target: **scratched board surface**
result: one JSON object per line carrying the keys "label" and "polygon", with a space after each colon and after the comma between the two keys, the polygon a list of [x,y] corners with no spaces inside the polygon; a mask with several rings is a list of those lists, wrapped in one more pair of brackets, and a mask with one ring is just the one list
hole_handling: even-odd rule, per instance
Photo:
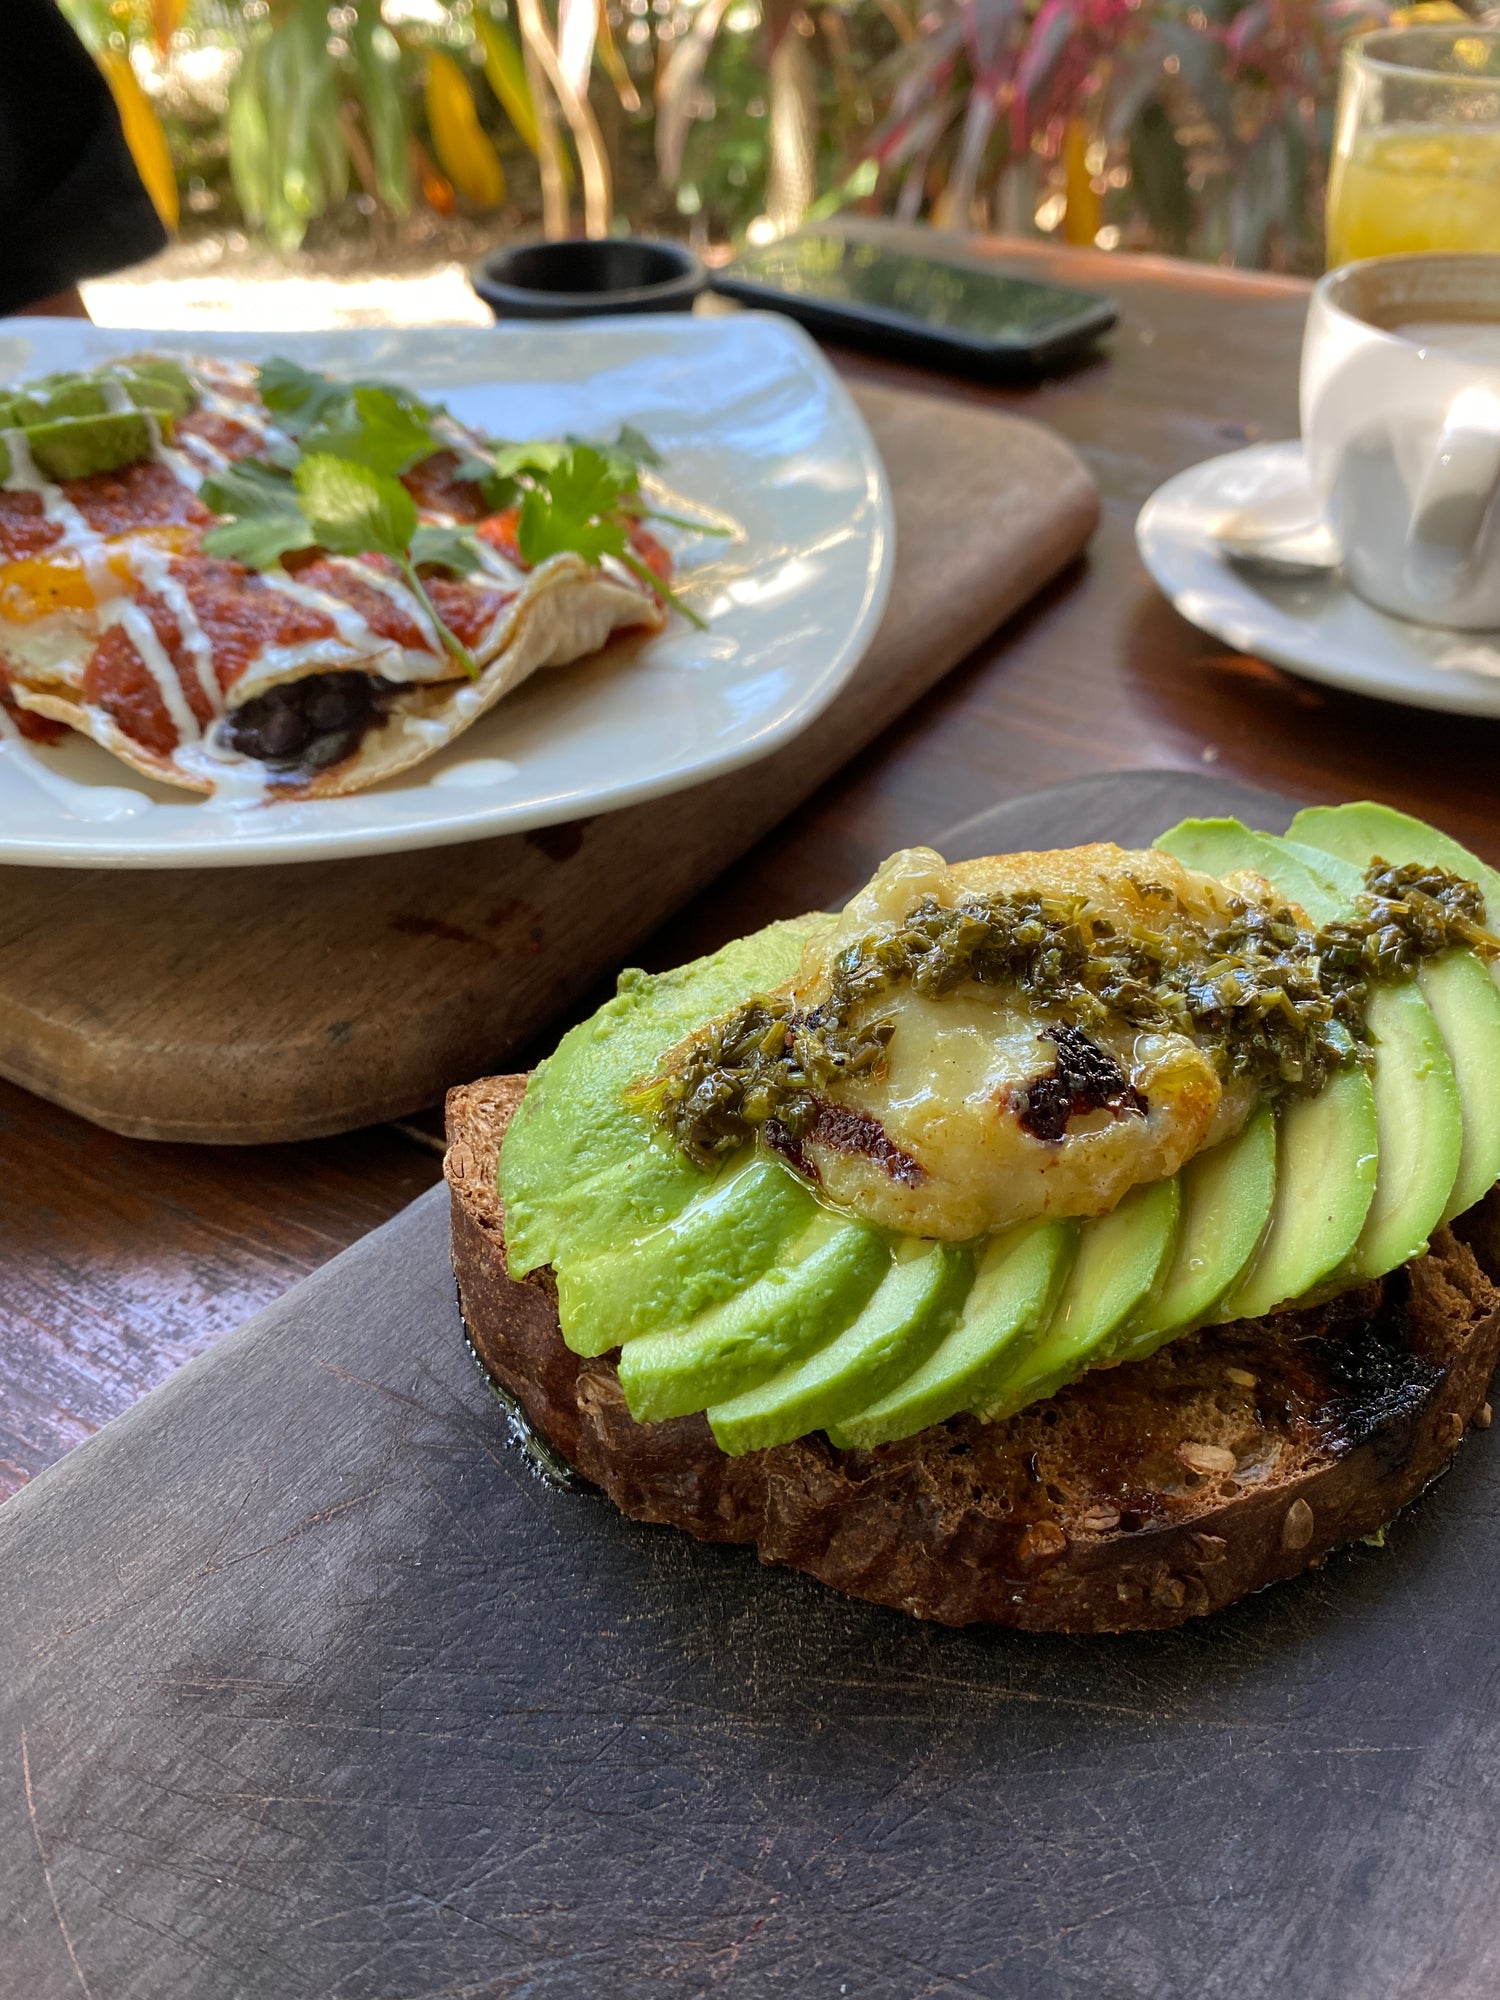
{"label": "scratched board surface", "polygon": [[[527,1471],[461,1341],[446,1256],[444,1196],[432,1193],[179,1374],[0,1510],[0,1995],[29,2000],[561,2000],[561,1996],[1005,1996],[1005,2000],[1491,1999],[1500,1986],[1493,1836],[1500,1810],[1499,1432],[1470,1438],[1453,1473],[1372,1548],[1172,1636],[1085,1641],[927,1627],[835,1596],[806,1578],[620,1518],[597,1494],[556,1490]],[[951,851],[1116,834],[1140,840],[1188,809],[1234,808],[1244,796],[1201,780],[1133,776],[1012,804]]]}

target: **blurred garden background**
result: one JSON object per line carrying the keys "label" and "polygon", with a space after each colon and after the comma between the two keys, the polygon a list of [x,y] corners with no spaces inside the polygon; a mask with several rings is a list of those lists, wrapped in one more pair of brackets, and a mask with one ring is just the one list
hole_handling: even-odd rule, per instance
{"label": "blurred garden background", "polygon": [[520,234],[634,230],[683,236],[711,260],[841,207],[913,220],[1296,272],[1322,268],[1322,203],[1341,48],[1350,37],[1391,21],[1464,19],[1452,0],[1394,9],[1383,0],[342,0],[61,0],[111,81],[141,172],[178,239],[156,275],[189,290],[223,272],[262,272],[376,289],[386,280],[430,274],[435,319],[473,314],[461,268],[483,249]]}

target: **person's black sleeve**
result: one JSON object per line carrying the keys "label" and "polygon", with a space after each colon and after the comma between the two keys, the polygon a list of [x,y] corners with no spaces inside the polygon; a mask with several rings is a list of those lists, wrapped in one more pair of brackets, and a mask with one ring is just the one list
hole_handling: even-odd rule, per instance
{"label": "person's black sleeve", "polygon": [[137,261],[161,249],[167,237],[132,162],[109,89],[98,69],[51,0],[0,0],[0,313],[13,311],[78,283]]}

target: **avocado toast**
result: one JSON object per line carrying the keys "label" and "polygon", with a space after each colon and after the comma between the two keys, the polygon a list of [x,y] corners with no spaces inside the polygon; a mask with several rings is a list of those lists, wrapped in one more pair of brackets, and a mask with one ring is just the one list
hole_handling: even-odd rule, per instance
{"label": "avocado toast", "polygon": [[671,974],[623,974],[619,993],[528,1078],[492,1078],[451,1094],[449,1162],[460,1299],[476,1352],[538,1431],[630,1514],[758,1549],[848,1592],[939,1620],[1090,1632],[1171,1625],[1306,1567],[1342,1541],[1376,1532],[1441,1469],[1483,1404],[1500,1341],[1500,1247],[1489,1192],[1500,1175],[1500,950],[1488,927],[1500,878],[1437,832],[1378,806],[1306,812],[1281,840],[1227,821],[1184,821],[1143,853],[1101,846],[948,865],[927,849],[896,855],[843,913],[780,924]]}

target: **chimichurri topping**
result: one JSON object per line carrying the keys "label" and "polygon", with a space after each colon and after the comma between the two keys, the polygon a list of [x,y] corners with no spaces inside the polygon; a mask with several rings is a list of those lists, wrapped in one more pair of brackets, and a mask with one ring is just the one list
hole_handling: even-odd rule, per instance
{"label": "chimichurri topping", "polygon": [[1411,976],[1422,962],[1456,946],[1500,957],[1500,941],[1487,929],[1483,894],[1475,883],[1438,867],[1376,860],[1369,867],[1351,917],[1313,928],[1286,904],[1236,900],[1228,923],[1206,934],[1174,911],[1161,926],[1118,927],[1087,905],[1028,893],[961,896],[952,906],[924,898],[900,923],[875,929],[846,946],[833,962],[826,999],[803,1012],[791,994],[754,995],[680,1044],[662,1073],[632,1088],[627,1100],[699,1166],[710,1169],[774,1119],[781,1139],[800,1140],[818,1117],[821,1092],[842,1081],[881,1073],[896,1024],[870,1007],[899,984],[936,999],[966,984],[1012,989],[1043,1021],[1083,1031],[1107,1025],[1186,1033],[1210,1054],[1222,1079],[1248,1079],[1264,1099],[1317,1095],[1337,1069],[1369,1060],[1364,1008],[1372,983]]}

